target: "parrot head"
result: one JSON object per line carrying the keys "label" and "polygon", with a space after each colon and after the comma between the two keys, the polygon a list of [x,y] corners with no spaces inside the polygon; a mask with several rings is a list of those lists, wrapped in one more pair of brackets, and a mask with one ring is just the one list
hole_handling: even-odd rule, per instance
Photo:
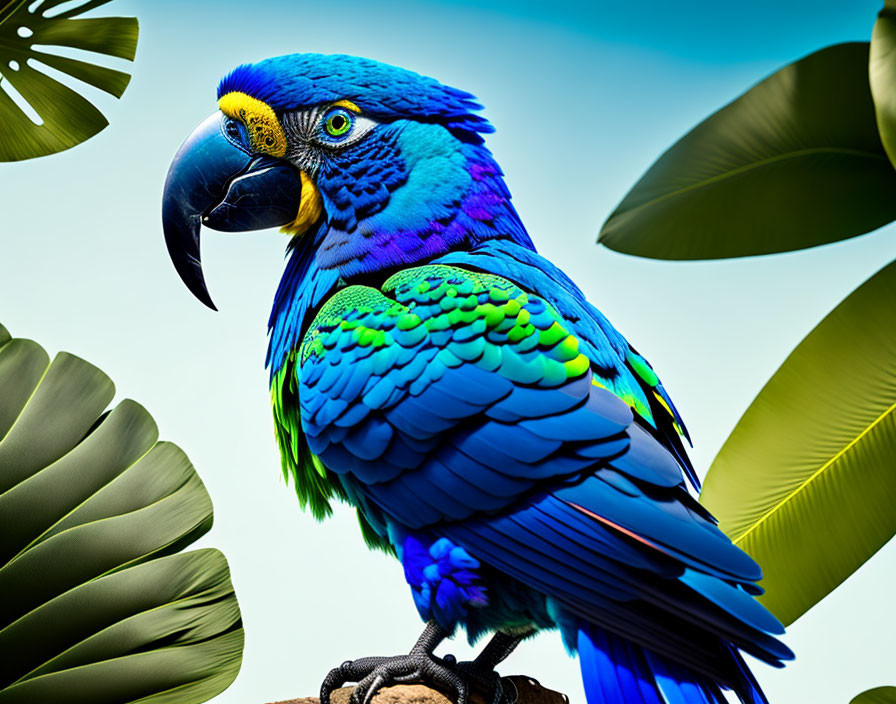
{"label": "parrot head", "polygon": [[380,272],[421,261],[498,233],[529,242],[514,211],[499,168],[484,145],[482,134],[493,131],[473,96],[412,72],[370,60],[342,55],[295,54],[237,67],[218,86],[218,110],[198,126],[177,152],[168,174],[163,197],[163,226],[169,253],[182,280],[199,300],[214,308],[203,277],[200,256],[200,226],[230,232],[279,227],[295,240],[308,238],[319,268],[336,270],[345,278]]}

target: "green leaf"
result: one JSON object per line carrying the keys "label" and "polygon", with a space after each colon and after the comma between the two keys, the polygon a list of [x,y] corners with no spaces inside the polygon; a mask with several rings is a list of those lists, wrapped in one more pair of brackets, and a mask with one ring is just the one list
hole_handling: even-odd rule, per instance
{"label": "green leaf", "polygon": [[[46,15],[64,0],[46,0],[38,6],[13,0],[0,5],[0,125],[0,161],[12,161],[37,157],[65,150],[90,138],[106,127],[108,123],[102,113],[80,94],[48,75],[40,65],[56,70],[120,98],[131,79],[126,73],[84,61],[57,55],[42,49],[56,47],[79,49],[104,55],[133,60],[137,44],[138,24],[135,18],[74,18],[111,0],[91,0],[50,18]],[[10,88],[32,107],[43,123],[38,125],[15,103],[4,87]],[[20,36],[20,30],[32,34],[26,37]]]}
{"label": "green leaf", "polygon": [[878,128],[885,149],[892,163],[896,164],[896,0],[885,0],[884,7],[879,13],[873,29],[869,62],[869,76]]}
{"label": "green leaf", "polygon": [[736,544],[755,558],[764,571],[762,603],[788,626],[845,580],[896,533],[896,335],[892,312],[896,309],[896,262],[889,264],[848,296],[797,346],[751,404],[712,463],[700,499],[720,520],[720,526]]}
{"label": "green leaf", "polygon": [[736,257],[802,249],[866,233],[896,219],[896,175],[882,147],[875,120],[868,79],[868,43],[846,43],[825,48],[783,68],[698,125],[657,160],[631,190],[602,227],[599,241],[618,252],[662,259],[703,259]]}
{"label": "green leaf", "polygon": [[0,0],[0,24],[10,17],[22,6],[28,2],[28,0]]}
{"label": "green leaf", "polygon": [[851,700],[850,704],[896,704],[896,687],[890,686],[884,686],[865,691]]}
{"label": "green leaf", "polygon": [[240,614],[224,555],[212,549],[178,553],[210,529],[213,509],[207,492],[186,455],[175,445],[158,441],[157,427],[145,408],[128,399],[107,411],[115,386],[103,372],[73,355],[61,352],[51,364],[45,351],[33,341],[12,338],[0,325],[0,532],[0,662],[0,704],[76,703],[117,704],[140,702],[191,704],[206,701],[227,688],[239,671],[243,642]]}

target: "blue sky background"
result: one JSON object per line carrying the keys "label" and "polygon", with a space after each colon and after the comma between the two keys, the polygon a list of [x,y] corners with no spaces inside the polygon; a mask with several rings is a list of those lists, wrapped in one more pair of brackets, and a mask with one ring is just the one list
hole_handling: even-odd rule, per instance
{"label": "blue sky background", "polygon": [[[161,189],[170,159],[192,127],[214,110],[216,81],[237,63],[298,51],[357,54],[401,65],[471,91],[481,99],[498,132],[487,140],[504,169],[519,210],[541,252],[563,267],[659,371],[695,437],[694,463],[703,472],[747,405],[796,343],[847,293],[896,255],[896,233],[890,228],[840,244],[792,254],[721,262],[667,263],[624,257],[593,244],[600,224],[648,165],[691,126],[776,68],[831,42],[869,39],[878,2],[525,2],[359,2],[122,0],[101,11],[139,16],[141,37],[132,84],[120,103],[97,95],[112,124],[102,135],[68,152],[32,162],[0,165],[0,320],[17,336],[34,338],[52,352],[67,349],[99,365],[117,382],[120,397],[135,397],[155,415],[163,436],[186,449],[207,485],[216,506],[216,526],[202,542],[228,554],[247,634],[243,672],[217,704],[261,702],[315,694],[326,670],[350,657],[407,651],[421,627],[398,565],[383,555],[367,553],[348,510],[321,526],[299,511],[292,490],[283,483],[273,436],[264,363],[266,319],[282,266],[284,239],[274,231],[241,235],[206,233],[203,251],[207,281],[221,313],[212,313],[187,294],[166,257],[159,217]],[[896,548],[891,544],[790,630],[787,640],[799,658],[783,672],[758,665],[755,672],[773,703],[844,704],[863,689],[896,682],[896,619],[890,595],[896,574]],[[556,635],[547,634],[522,647],[503,670],[528,674],[584,703],[577,663],[566,656]],[[462,657],[470,651],[459,642],[448,649]]]}

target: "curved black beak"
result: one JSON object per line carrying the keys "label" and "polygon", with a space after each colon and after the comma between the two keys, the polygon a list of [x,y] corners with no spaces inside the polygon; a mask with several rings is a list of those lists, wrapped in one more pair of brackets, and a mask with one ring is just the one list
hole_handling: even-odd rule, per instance
{"label": "curved black beak", "polygon": [[200,237],[201,225],[228,232],[256,230],[287,225],[295,219],[300,202],[301,182],[298,170],[285,161],[265,156],[255,156],[234,136],[228,136],[224,130],[226,117],[216,112],[200,124],[186,140],[175,156],[165,182],[162,207],[163,229],[170,257],[179,275],[190,291],[207,306],[216,310],[206,286],[202,270],[200,252]]}

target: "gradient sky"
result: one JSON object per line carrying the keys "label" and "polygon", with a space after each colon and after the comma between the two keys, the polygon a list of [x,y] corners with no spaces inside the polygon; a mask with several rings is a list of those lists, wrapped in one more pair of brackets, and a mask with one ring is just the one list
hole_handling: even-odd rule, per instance
{"label": "gradient sky", "polygon": [[[247,630],[243,672],[216,704],[250,704],[315,694],[326,670],[351,657],[407,652],[421,628],[398,563],[364,549],[354,518],[343,508],[325,525],[302,513],[281,477],[271,421],[264,359],[267,315],[282,266],[285,239],[274,231],[240,235],[206,234],[203,244],[206,279],[221,312],[209,312],[186,292],[166,257],[159,216],[161,189],[170,159],[192,127],[215,109],[216,80],[238,63],[296,51],[361,54],[428,74],[477,94],[498,131],[487,140],[504,169],[518,209],[541,251],[567,271],[623,333],[654,363],[695,437],[694,463],[703,472],[749,402],[797,342],[847,293],[896,256],[894,228],[807,252],[721,262],[664,263],[621,256],[593,244],[601,222],[649,164],[691,126],[776,68],[831,42],[869,39],[878,2],[532,2],[359,2],[122,0],[100,11],[139,16],[141,37],[131,85],[121,102],[97,97],[113,124],[97,138],[63,154],[24,163],[0,165],[0,319],[14,335],[36,339],[52,353],[66,349],[97,364],[115,379],[120,396],[141,401],[157,419],[163,437],[184,447],[198,469],[216,505],[216,526],[200,544],[220,547],[229,559]],[[756,674],[773,703],[844,704],[865,688],[896,683],[896,617],[890,596],[896,576],[896,548],[892,542],[841,587],[791,628],[786,639],[799,658],[782,672],[757,664]],[[577,663],[566,656],[555,633],[520,647],[504,667],[504,673],[526,673],[584,703]],[[446,649],[464,658],[470,650],[461,642]]]}

